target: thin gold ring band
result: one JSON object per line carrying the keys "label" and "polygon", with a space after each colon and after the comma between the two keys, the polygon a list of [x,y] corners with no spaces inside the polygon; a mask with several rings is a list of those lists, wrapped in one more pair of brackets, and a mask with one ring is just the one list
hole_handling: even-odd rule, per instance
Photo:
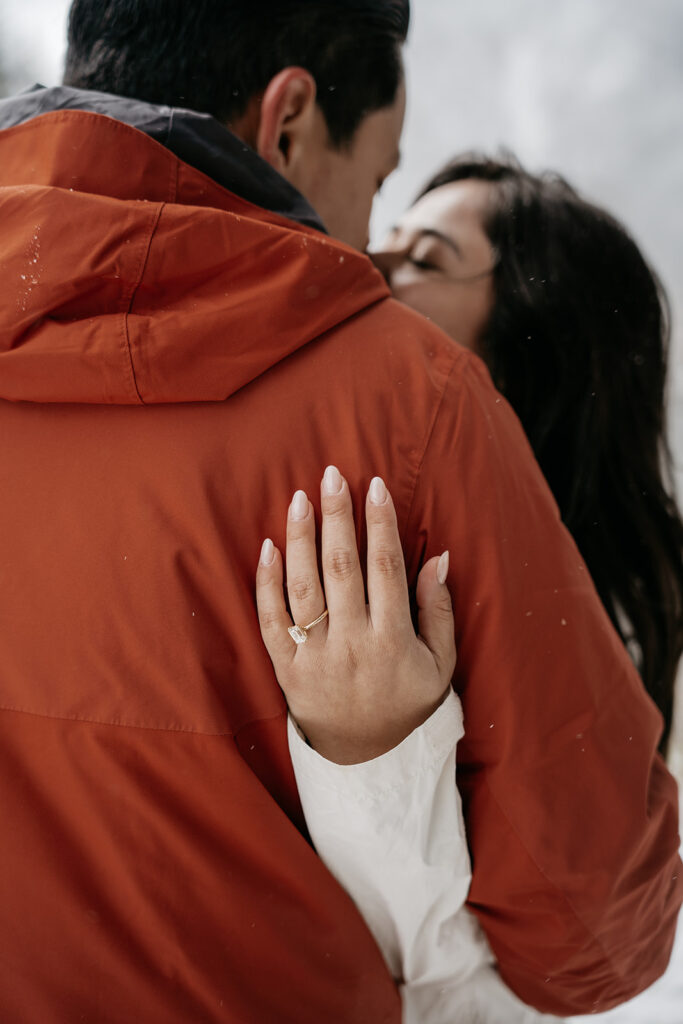
{"label": "thin gold ring band", "polygon": [[308,631],[321,622],[328,616],[328,609],[325,609],[322,614],[306,626],[295,625],[288,628],[288,632],[296,644],[302,644],[308,641]]}

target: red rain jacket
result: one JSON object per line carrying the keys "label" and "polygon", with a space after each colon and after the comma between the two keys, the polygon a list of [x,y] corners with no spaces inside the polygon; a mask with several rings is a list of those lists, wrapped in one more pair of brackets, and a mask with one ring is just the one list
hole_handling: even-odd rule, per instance
{"label": "red rain jacket", "polygon": [[522,999],[550,1013],[588,1012],[627,999],[652,982],[667,965],[681,893],[675,785],[656,752],[661,723],[605,614],[517,422],[479,361],[392,299],[370,261],[339,243],[233,195],[142,132],[98,114],[69,110],[48,113],[0,133],[0,482],[0,1019],[15,1024],[126,1023],[165,1024],[399,1024],[401,1006],[393,983],[360,916],[307,843],[287,748],[284,703],[258,632],[253,592],[260,543],[268,534],[281,544],[286,506],[296,486],[315,496],[324,466],[334,461],[348,477],[358,512],[373,473],[386,478],[396,502],[411,582],[425,559],[449,548],[459,660],[455,683],[466,713],[458,766],[474,872],[470,903],[490,941],[506,980]]}

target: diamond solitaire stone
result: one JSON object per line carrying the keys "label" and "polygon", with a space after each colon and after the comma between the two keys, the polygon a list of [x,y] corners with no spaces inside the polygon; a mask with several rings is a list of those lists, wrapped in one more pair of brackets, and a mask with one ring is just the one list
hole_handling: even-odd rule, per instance
{"label": "diamond solitaire stone", "polygon": [[298,625],[288,627],[288,632],[296,644],[303,644],[308,640],[308,636],[306,630]]}

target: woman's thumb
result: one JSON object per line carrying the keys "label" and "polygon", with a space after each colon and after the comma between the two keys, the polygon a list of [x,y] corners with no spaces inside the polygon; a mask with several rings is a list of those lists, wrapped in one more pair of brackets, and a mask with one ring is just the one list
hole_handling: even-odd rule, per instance
{"label": "woman's thumb", "polygon": [[456,660],[456,652],[454,634],[454,620],[450,593],[446,582],[449,565],[449,554],[447,550],[441,556],[430,559],[423,567],[418,577],[416,591],[418,610],[418,623],[420,635],[432,653],[445,682],[449,682],[455,668]]}

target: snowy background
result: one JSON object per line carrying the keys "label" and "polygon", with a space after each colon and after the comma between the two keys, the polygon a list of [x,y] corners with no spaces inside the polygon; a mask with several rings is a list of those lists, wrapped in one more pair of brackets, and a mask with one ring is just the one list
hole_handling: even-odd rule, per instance
{"label": "snowy background", "polygon": [[[413,0],[413,25],[407,55],[409,102],[401,168],[386,184],[375,208],[373,234],[378,238],[408,204],[434,169],[456,152],[471,147],[494,150],[502,144],[510,148],[533,170],[558,169],[590,198],[608,207],[628,226],[663,279],[673,303],[674,339],[671,362],[671,438],[679,473],[679,495],[683,487],[683,0],[481,0]],[[0,0],[0,97],[36,81],[54,85],[61,74],[68,0]],[[613,1013],[589,1018],[608,1024],[683,1024],[683,934],[668,975],[641,998]]]}
{"label": "snowy background", "polygon": [[452,154],[470,147],[493,151],[501,145],[510,147],[531,170],[557,169],[590,198],[608,208],[627,225],[662,278],[672,301],[674,320],[671,384],[671,434],[679,475],[679,494],[683,488],[683,0],[492,0],[413,0],[413,25],[408,49],[409,101],[401,168],[386,184],[375,208],[374,229],[379,235],[413,199],[420,184]]}

